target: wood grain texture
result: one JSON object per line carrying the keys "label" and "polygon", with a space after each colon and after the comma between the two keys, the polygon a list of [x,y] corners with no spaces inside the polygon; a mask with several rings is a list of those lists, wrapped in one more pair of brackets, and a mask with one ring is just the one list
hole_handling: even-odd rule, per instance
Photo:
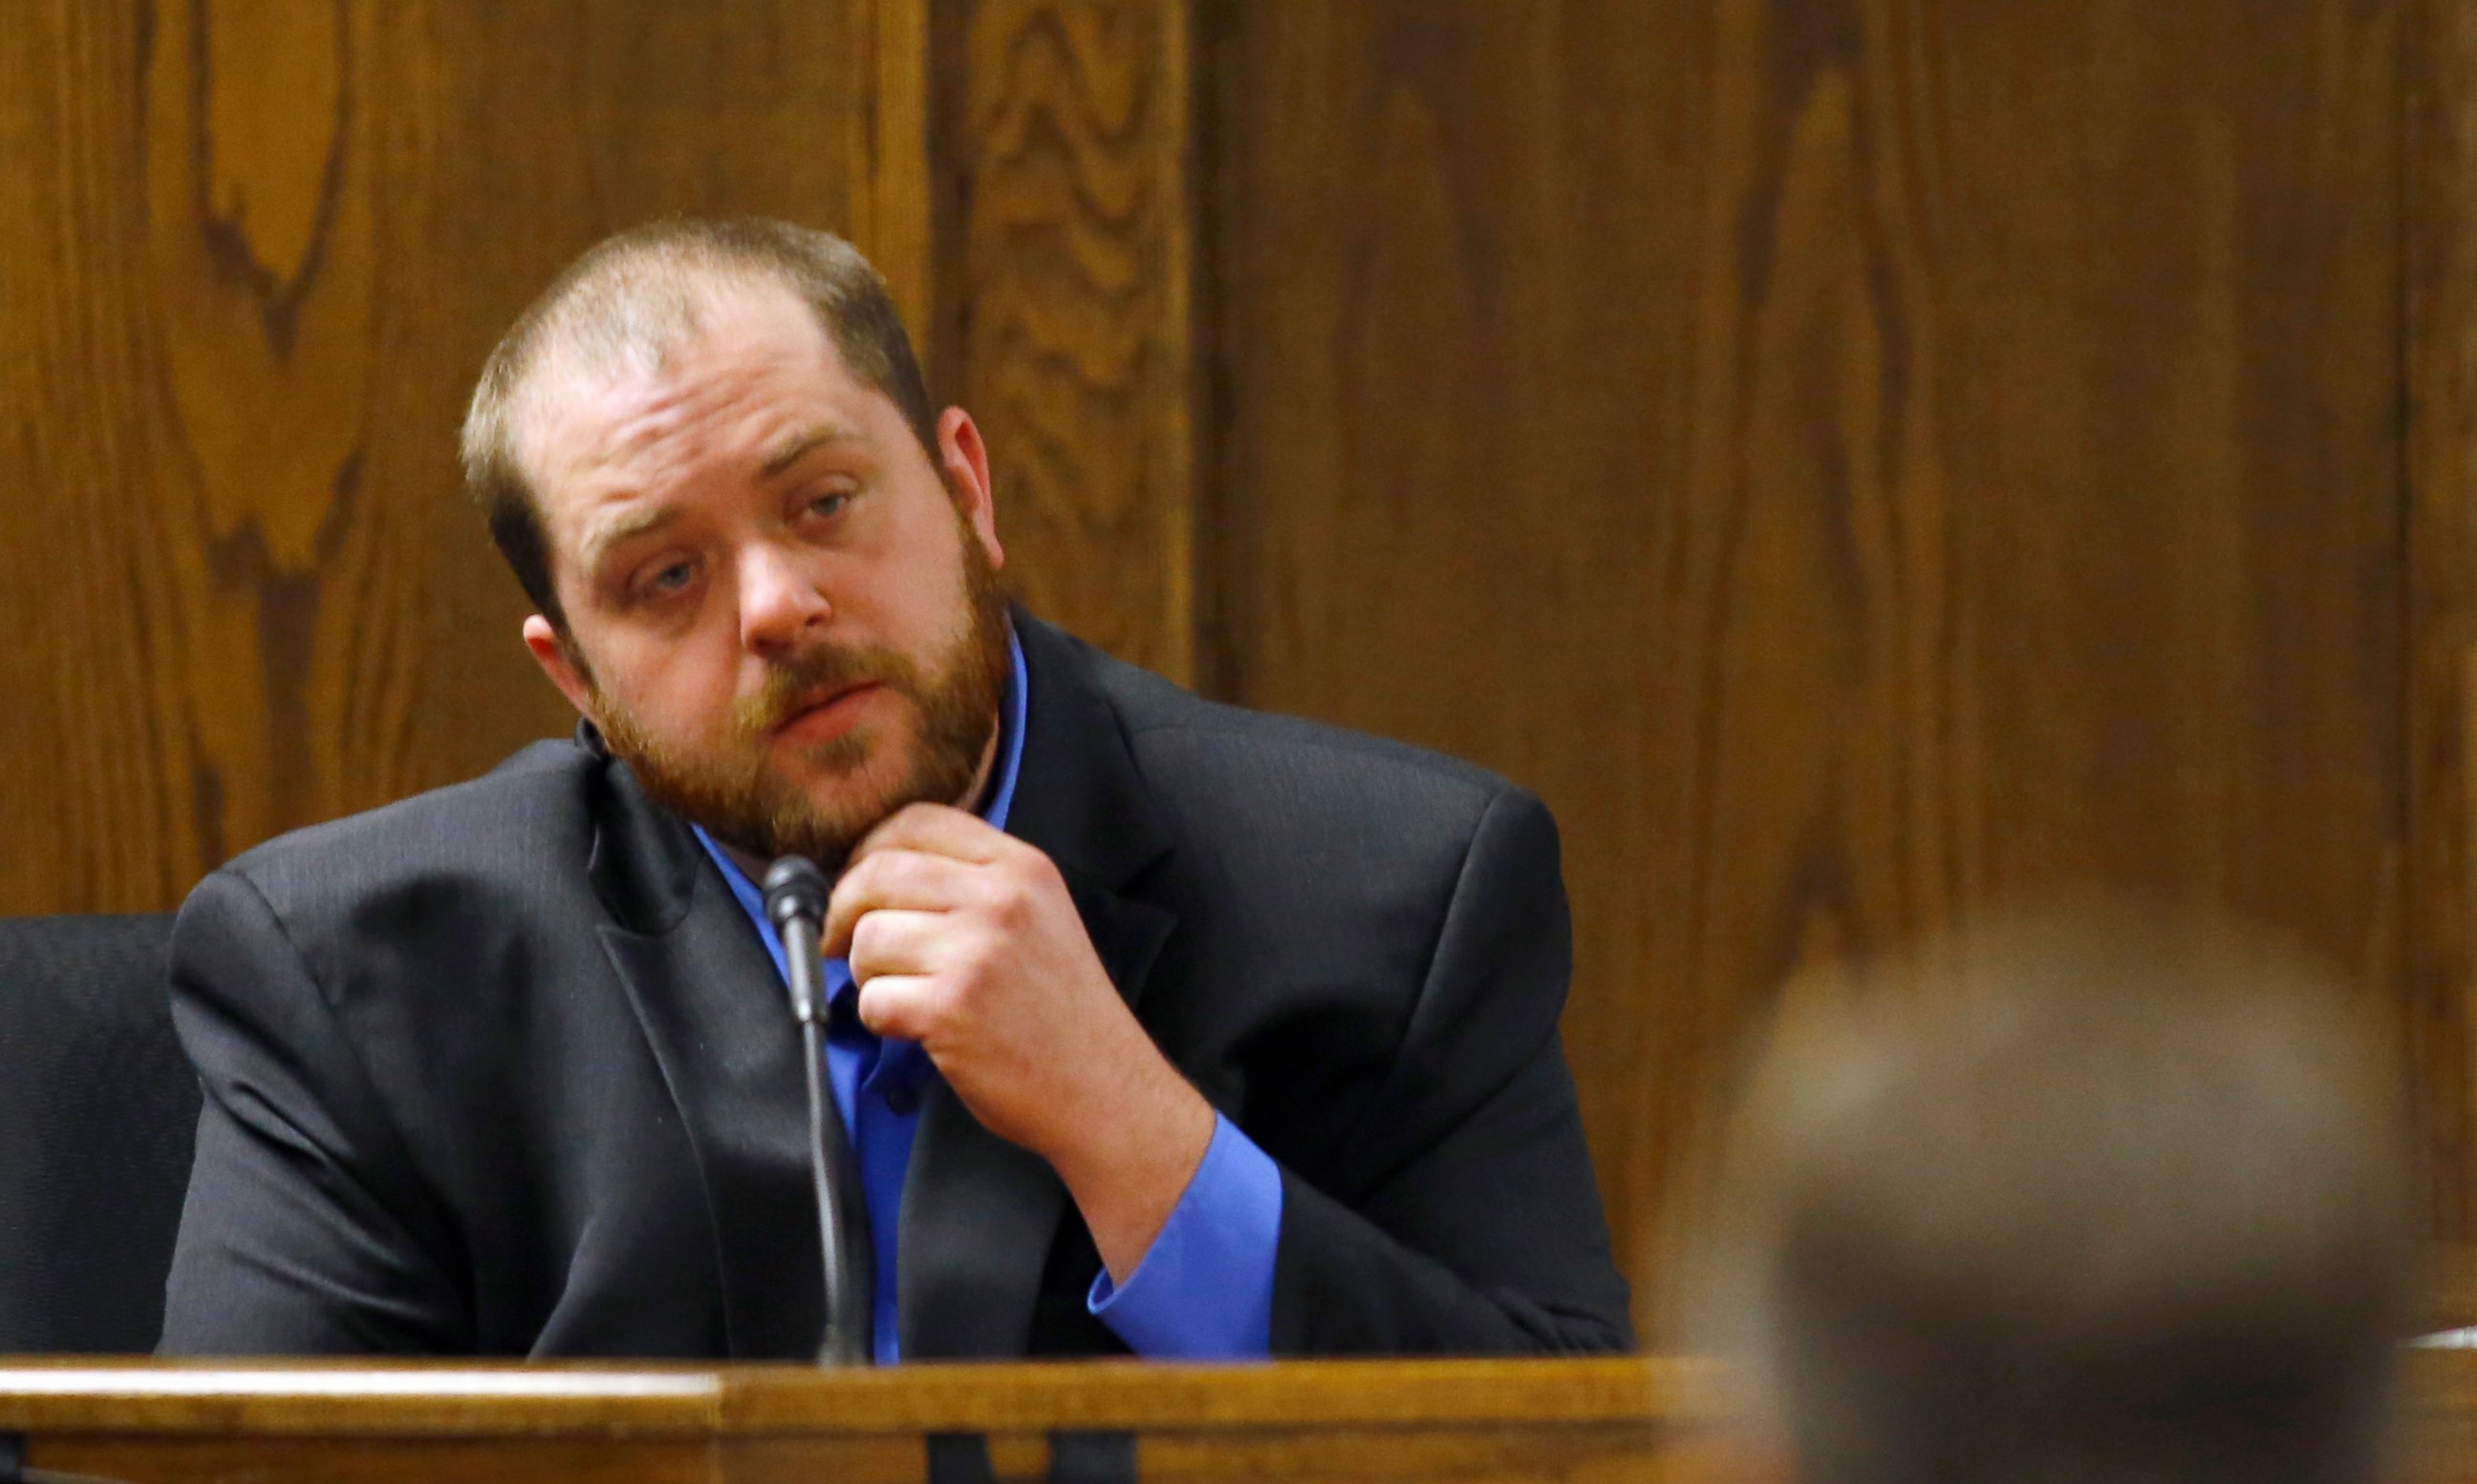
{"label": "wood grain texture", "polygon": [[[2426,1192],[2439,1232],[2462,1245],[2477,1238],[2477,11],[2458,0],[2417,0],[2406,57],[2407,220],[2408,592],[2406,983],[2404,1020],[2414,1064],[2418,1126],[2430,1155]],[[2447,1252],[2444,1267],[2465,1280],[2477,1269],[2464,1245]]]}
{"label": "wood grain texture", "polygon": [[644,1436],[961,1430],[1007,1432],[1139,1427],[1169,1420],[1201,1427],[1392,1426],[1535,1422],[1611,1423],[1705,1416],[1718,1403],[1728,1377],[1714,1361],[1676,1356],[1450,1360],[1355,1360],[1284,1365],[1147,1365],[1132,1361],[921,1364],[822,1372],[808,1366],[313,1360],[218,1362],[0,1356],[0,1429],[58,1433],[249,1436],[552,1435],[579,1430]]}
{"label": "wood grain texture", "polygon": [[504,324],[563,261],[607,231],[662,212],[764,212],[849,231],[885,267],[943,387],[979,415],[995,453],[1010,580],[1039,610],[1120,653],[1221,694],[1444,747],[1538,787],[1564,823],[1579,939],[1568,1036],[1604,1183],[1647,1320],[1736,1051],[1787,974],[2069,882],[2222,905],[2275,925],[2399,997],[2440,1235],[2477,1240],[2477,519],[2472,510],[2477,23],[2457,0],[1636,2],[1632,0],[51,0],[0,30],[0,913],[166,907],[207,868],[269,834],[471,774],[567,717],[513,641],[521,603],[456,490],[452,437],[473,371]]}
{"label": "wood grain texture", "polygon": [[[1000,1478],[1044,1477],[1049,1434],[1103,1420],[1135,1432],[1144,1479],[1206,1480],[1769,1481],[1790,1476],[1779,1457],[1749,1431],[1723,1374],[1707,1363],[1653,1357],[1587,1361],[1305,1363],[1276,1368],[1188,1368],[1102,1363],[918,1367],[927,1391],[912,1396],[894,1374],[772,1366],[631,1372],[612,1366],[322,1368],[316,1371],[179,1367],[180,1390],[207,1393],[218,1375],[253,1406],[220,1418],[208,1411],[145,1412],[142,1396],[176,1368],[142,1364],[84,1372],[97,1383],[88,1406],[54,1391],[30,1411],[17,1389],[34,1377],[77,1371],[12,1365],[0,1378],[0,1427],[26,1433],[34,1466],[107,1473],[144,1484],[288,1484],[288,1480],[533,1479],[788,1481],[797,1479],[913,1480],[922,1476],[924,1431],[987,1432]],[[2477,1356],[2443,1351],[2415,1354],[2404,1370],[2404,1439],[2387,1477],[2440,1483],[2477,1478]],[[684,1428],[678,1401],[683,1389],[706,1396],[708,1411]],[[269,1379],[287,1375],[303,1388],[286,1403]],[[762,1410],[733,1401],[753,1386],[767,1397]],[[340,1426],[321,1420],[318,1404],[334,1405]]]}
{"label": "wood grain texture", "polygon": [[[406,1438],[379,1442],[300,1438],[266,1440],[83,1438],[37,1444],[30,1451],[30,1467],[122,1484],[431,1484],[452,1479],[476,1484],[554,1479],[581,1484],[698,1484],[723,1477],[711,1442]],[[916,1465],[909,1471],[836,1472],[857,1484],[912,1484],[922,1476]]]}
{"label": "wood grain texture", "polygon": [[976,415],[991,450],[1010,586],[1039,613],[1120,656],[1184,681],[1193,676],[1192,492],[1194,438],[1186,0],[959,0],[936,8],[939,286],[938,381]]}
{"label": "wood grain texture", "polygon": [[924,1366],[832,1372],[787,1365],[629,1370],[594,1365],[257,1365],[22,1363],[0,1369],[0,1428],[27,1433],[38,1467],[98,1472],[149,1484],[272,1484],[294,1479],[528,1478],[905,1481],[923,1477],[927,1432],[984,1435],[999,1479],[1047,1478],[1054,1433],[1096,1429],[1133,1431],[1144,1479],[1296,1480],[1756,1478],[1731,1429],[1724,1372],[1709,1362],[1669,1357],[1548,1361],[1355,1361],[1265,1368],[1087,1363]]}
{"label": "wood grain texture", "polygon": [[472,377],[498,332],[565,261],[610,230],[663,213],[763,213],[886,238],[897,290],[925,309],[925,74],[910,83],[890,36],[925,55],[926,0],[738,0],[715,6],[618,3],[112,1],[14,7],[0,45],[0,616],[13,638],[0,664],[14,714],[0,731],[0,913],[170,907],[203,871],[266,836],[472,774],[571,719],[516,643],[520,600],[459,492],[452,443]]}
{"label": "wood grain texture", "polygon": [[2235,909],[2389,988],[2399,983],[2404,787],[2396,6],[2332,0],[2291,5],[1826,0],[1796,6],[1230,2],[1198,22],[1214,87],[1200,231],[1213,276],[1210,680],[1223,694],[1443,747],[1539,789],[1564,826],[1578,964],[1565,1027],[1603,1183],[1647,1324],[1685,1220],[1668,1202],[1706,1164],[1713,1107],[1780,981],[1804,966],[1902,943],[1989,904],[2081,883]]}

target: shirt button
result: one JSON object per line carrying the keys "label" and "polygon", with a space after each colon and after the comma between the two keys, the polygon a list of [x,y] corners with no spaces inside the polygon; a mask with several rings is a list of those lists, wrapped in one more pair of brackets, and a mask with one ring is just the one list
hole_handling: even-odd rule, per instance
{"label": "shirt button", "polygon": [[884,1099],[889,1112],[900,1118],[909,1118],[917,1110],[920,1099],[920,1092],[913,1083],[905,1082],[888,1090]]}

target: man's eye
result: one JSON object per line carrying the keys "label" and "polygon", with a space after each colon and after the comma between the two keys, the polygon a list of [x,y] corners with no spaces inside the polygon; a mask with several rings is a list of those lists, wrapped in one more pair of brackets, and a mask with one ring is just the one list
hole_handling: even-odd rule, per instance
{"label": "man's eye", "polygon": [[684,590],[694,576],[694,565],[685,559],[665,564],[651,570],[639,583],[639,591],[647,597],[666,596]]}
{"label": "man's eye", "polygon": [[830,520],[843,512],[851,502],[853,495],[847,491],[830,491],[816,496],[810,501],[807,507],[808,513]]}

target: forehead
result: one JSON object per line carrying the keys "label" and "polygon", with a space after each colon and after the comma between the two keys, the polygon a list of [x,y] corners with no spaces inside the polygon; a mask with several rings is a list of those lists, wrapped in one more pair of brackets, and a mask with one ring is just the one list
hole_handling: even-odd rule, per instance
{"label": "forehead", "polygon": [[676,330],[658,342],[553,349],[535,369],[520,398],[518,452],[555,524],[563,509],[619,491],[641,495],[751,460],[750,474],[787,438],[824,424],[865,436],[876,429],[892,403],[857,381],[811,310],[785,289],[732,286],[704,293]]}

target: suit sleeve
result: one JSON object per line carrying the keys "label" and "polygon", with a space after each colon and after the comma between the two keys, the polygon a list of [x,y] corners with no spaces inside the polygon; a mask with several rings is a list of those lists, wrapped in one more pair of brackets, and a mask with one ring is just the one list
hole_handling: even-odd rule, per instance
{"label": "suit sleeve", "polygon": [[1632,1343],[1626,1284],[1616,1270],[1557,1024],[1570,974],[1570,934],[1554,821],[1535,796],[1509,789],[1489,804],[1473,835],[1397,1059],[1337,1167],[1351,1171],[1351,1190],[1321,1191],[1286,1169],[1272,1317],[1275,1354],[1622,1350]]}
{"label": "suit sleeve", "polygon": [[411,1166],[324,994],[264,896],[247,878],[226,869],[207,878],[184,906],[173,940],[171,994],[175,1029],[199,1072],[203,1094],[193,1168],[168,1280],[162,1351],[168,1354],[441,1353],[470,1349],[466,1309],[437,1259],[451,1235],[437,1207],[416,1186]]}

